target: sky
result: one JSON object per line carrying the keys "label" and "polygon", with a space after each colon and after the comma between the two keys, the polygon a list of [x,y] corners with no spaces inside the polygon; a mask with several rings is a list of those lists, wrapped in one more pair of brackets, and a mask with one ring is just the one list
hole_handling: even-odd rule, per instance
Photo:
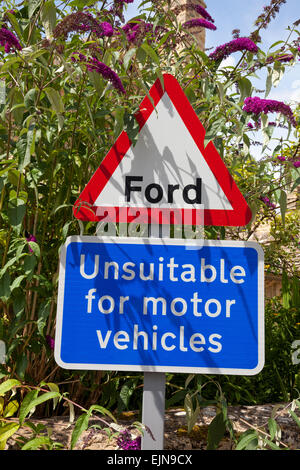
{"label": "sky", "polygon": [[[271,0],[225,0],[206,0],[207,10],[215,21],[214,25],[218,28],[214,31],[206,29],[206,48],[213,48],[232,40],[232,29],[240,29],[240,37],[247,36],[255,29],[254,22],[262,12],[264,5],[269,5]],[[270,46],[279,40],[286,40],[290,32],[286,29],[300,18],[300,0],[288,0],[281,7],[279,12],[264,31],[263,28],[260,33],[262,40],[259,46],[266,53]],[[267,98],[282,101],[294,107],[296,103],[300,102],[300,61],[298,61],[294,67],[287,67],[284,75],[277,87],[272,89]],[[256,89],[265,90],[266,72],[261,70],[258,74],[260,79],[251,80]],[[139,1],[135,0],[132,4],[129,4],[125,15],[127,21],[138,13]],[[231,55],[227,60],[228,65],[235,65],[242,54],[238,52]],[[255,156],[259,158],[260,148],[254,148]],[[276,138],[280,137],[282,131],[275,131],[273,134]],[[256,140],[261,140],[261,137],[256,134]],[[297,35],[294,33],[291,39],[296,39]],[[257,95],[264,98],[263,93]],[[276,120],[274,116],[269,120]],[[277,145],[276,141],[273,145]]]}
{"label": "sky", "polygon": [[[254,28],[253,24],[257,17],[261,14],[263,6],[270,3],[270,0],[252,0],[248,2],[244,0],[210,0],[206,0],[207,10],[214,19],[217,31],[206,30],[206,48],[214,48],[232,39],[232,29],[240,29],[240,36],[248,36]],[[271,22],[266,30],[261,30],[262,44],[259,46],[266,52],[271,45],[279,40],[285,40],[288,36],[287,27],[300,18],[300,0],[287,0],[287,2],[281,6],[279,14]],[[300,101],[300,60],[297,65],[287,72],[277,88],[272,91],[268,98],[273,99],[279,99],[285,101]],[[138,13],[139,0],[134,0],[134,3],[128,5],[126,16],[127,21]],[[239,53],[235,53],[228,59],[228,63],[234,65],[240,56]],[[262,73],[262,84],[265,85],[265,77]],[[224,12],[224,3],[226,3],[226,7]],[[292,36],[295,40],[296,35]]]}

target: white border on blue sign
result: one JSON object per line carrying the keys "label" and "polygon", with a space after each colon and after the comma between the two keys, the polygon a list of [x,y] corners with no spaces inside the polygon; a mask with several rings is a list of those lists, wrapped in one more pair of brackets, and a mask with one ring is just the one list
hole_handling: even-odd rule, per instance
{"label": "white border on blue sign", "polygon": [[[64,369],[79,370],[111,370],[149,372],[182,373],[227,375],[256,375],[264,368],[265,356],[264,345],[265,341],[264,320],[264,252],[260,245],[256,242],[228,240],[210,240],[194,239],[190,240],[170,238],[155,238],[125,237],[69,236],[61,248],[60,257],[58,295],[56,327],[54,357],[57,364]],[[221,247],[251,248],[255,249],[258,255],[258,346],[258,363],[254,369],[239,369],[225,368],[169,366],[109,364],[92,364],[66,363],[61,360],[61,345],[63,314],[66,255],[68,244],[75,243],[100,243],[131,244],[166,245],[186,245],[188,249],[200,249],[204,246]]]}

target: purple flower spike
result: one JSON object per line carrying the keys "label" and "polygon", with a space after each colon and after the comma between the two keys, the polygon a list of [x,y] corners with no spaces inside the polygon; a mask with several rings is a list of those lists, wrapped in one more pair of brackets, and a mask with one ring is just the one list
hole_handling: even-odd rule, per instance
{"label": "purple flower spike", "polygon": [[87,69],[90,71],[95,71],[111,82],[115,89],[124,94],[125,94],[125,90],[120,79],[116,73],[106,65],[95,58],[92,58],[88,60]]}
{"label": "purple flower spike", "polygon": [[97,37],[105,37],[103,36],[111,37],[114,33],[113,27],[107,22],[99,23],[89,12],[78,11],[66,16],[55,28],[53,32],[54,38],[62,37],[66,39],[69,33],[74,32],[90,32],[95,33]]}
{"label": "purple flower spike", "polygon": [[123,430],[125,431],[121,431],[117,440],[117,443],[120,449],[127,450],[140,450],[141,448],[141,438],[139,435],[136,439],[132,439],[131,434],[128,429]]}
{"label": "purple flower spike", "polygon": [[74,53],[71,57],[72,62],[85,62],[87,70],[96,72],[103,76],[106,79],[110,81],[115,89],[124,94],[126,93],[120,78],[111,68],[94,57],[88,58],[84,55],[80,53]]}
{"label": "purple flower spike", "polygon": [[285,161],[287,159],[283,156],[278,156],[277,159],[281,161]]}
{"label": "purple flower spike", "polygon": [[293,163],[293,165],[295,168],[299,168],[300,166],[300,161],[297,161]]}
{"label": "purple flower spike", "polygon": [[194,4],[190,6],[193,9],[198,13],[205,19],[213,23],[214,23],[214,20],[210,15],[205,9],[205,8],[200,5]]}
{"label": "purple flower spike", "polygon": [[213,60],[222,60],[226,58],[231,54],[238,51],[244,51],[246,50],[250,52],[257,53],[258,49],[257,45],[250,39],[246,37],[239,37],[229,42],[224,44],[217,47],[213,53],[211,53],[209,57]]}
{"label": "purple flower spike", "polygon": [[[128,42],[135,44],[138,44],[141,39],[149,32],[151,32],[154,34],[153,28],[153,24],[142,21],[139,21],[135,23],[128,23],[122,27],[122,28],[126,35]],[[157,32],[158,28],[159,27],[156,27],[155,32]]]}
{"label": "purple flower spike", "polygon": [[[25,237],[28,243],[29,242],[35,242],[36,244],[37,240],[36,237],[33,235],[26,232]],[[29,244],[29,252],[33,252],[32,248],[31,248]]]}
{"label": "purple flower spike", "polygon": [[263,204],[265,204],[272,209],[275,209],[276,207],[276,205],[275,204],[271,202],[269,198],[265,196],[263,196],[259,198],[265,203]]}
{"label": "purple flower spike", "polygon": [[50,335],[46,335],[46,341],[49,346],[51,350],[54,350],[54,340]]}
{"label": "purple flower spike", "polygon": [[184,28],[203,27],[208,29],[215,30],[217,29],[215,25],[208,21],[204,19],[200,18],[195,18],[197,19],[192,19],[185,22],[183,25]]}
{"label": "purple flower spike", "polygon": [[280,101],[264,99],[257,97],[249,97],[245,99],[243,110],[248,113],[252,113],[257,115],[263,112],[266,114],[270,112],[278,112],[282,114],[287,117],[287,118],[294,127],[296,127],[296,121],[290,106],[287,105]]}
{"label": "purple flower spike", "polygon": [[8,53],[12,50],[20,50],[23,48],[22,47],[16,36],[11,32],[5,28],[2,27],[0,30],[0,46],[4,46],[6,54],[7,53]]}

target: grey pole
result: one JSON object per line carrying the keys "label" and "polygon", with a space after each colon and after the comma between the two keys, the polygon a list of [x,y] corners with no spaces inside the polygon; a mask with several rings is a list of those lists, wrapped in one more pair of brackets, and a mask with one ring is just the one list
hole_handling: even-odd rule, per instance
{"label": "grey pole", "polygon": [[145,428],[142,440],[142,450],[163,450],[164,446],[164,430],[165,408],[165,373],[157,372],[144,372],[144,379],[143,402],[142,419],[142,423],[151,431],[151,435]]}
{"label": "grey pole", "polygon": [[[164,431],[165,409],[165,373],[157,372],[144,372],[143,404],[142,409],[142,423],[152,432],[150,433],[145,429],[142,439],[141,450],[164,450]],[[170,236],[170,225],[163,225],[155,224],[149,226],[149,236],[159,238]]]}

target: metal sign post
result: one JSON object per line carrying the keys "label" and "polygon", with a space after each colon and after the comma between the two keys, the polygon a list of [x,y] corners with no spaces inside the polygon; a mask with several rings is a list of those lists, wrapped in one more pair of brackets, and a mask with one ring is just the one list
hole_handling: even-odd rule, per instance
{"label": "metal sign post", "polygon": [[[148,427],[153,435],[151,435],[146,429],[142,438],[142,442],[141,446],[142,450],[164,450],[164,430],[165,408],[165,384],[166,380],[165,373],[153,372],[144,372],[144,379],[143,400],[142,409],[142,424]],[[150,237],[162,238],[170,236],[170,225],[162,224],[163,225],[153,224],[149,226],[149,233]]]}

